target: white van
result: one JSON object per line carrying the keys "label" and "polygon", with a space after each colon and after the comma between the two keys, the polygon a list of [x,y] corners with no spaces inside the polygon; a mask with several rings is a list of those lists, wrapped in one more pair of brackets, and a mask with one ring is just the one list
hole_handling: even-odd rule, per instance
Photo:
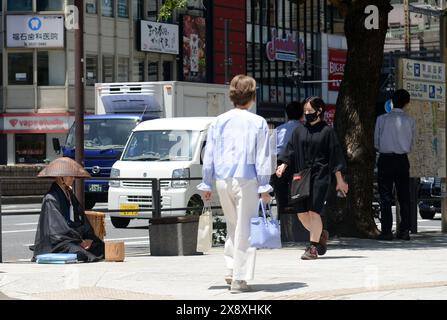
{"label": "white van", "polygon": [[[202,157],[208,129],[215,117],[187,117],[185,118],[169,118],[146,121],[137,126],[129,138],[121,158],[112,166],[111,177],[128,178],[128,180],[120,181],[111,181],[108,196],[108,209],[116,212],[110,214],[113,225],[118,228],[126,228],[131,219],[140,218],[147,219],[152,217],[152,212],[140,212],[136,210],[147,210],[153,208],[151,183],[147,181],[132,181],[132,178],[187,178],[202,177]],[[162,209],[196,207],[200,210],[203,205],[199,190],[195,187],[202,182],[198,180],[190,181],[161,181],[161,189]],[[175,216],[184,215],[186,211],[163,211],[161,215],[166,216],[170,215]]]}

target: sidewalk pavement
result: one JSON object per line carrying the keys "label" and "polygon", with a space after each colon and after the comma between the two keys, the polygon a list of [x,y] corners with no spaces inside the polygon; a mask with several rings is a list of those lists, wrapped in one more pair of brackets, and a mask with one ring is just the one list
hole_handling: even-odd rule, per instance
{"label": "sidewalk pavement", "polygon": [[414,236],[411,242],[397,240],[390,242],[349,238],[331,239],[327,254],[314,261],[304,261],[299,259],[304,249],[304,244],[285,244],[283,249],[275,250],[258,250],[255,277],[251,283],[253,292],[232,295],[224,281],[225,268],[222,247],[215,247],[206,255],[165,257],[153,256],[139,256],[127,257],[124,263],[102,263],[67,265],[42,265],[30,263],[10,263],[0,264],[0,297],[20,299],[79,299],[168,300],[172,299],[189,300],[252,300],[365,299],[383,300],[406,299],[447,299],[447,235],[439,233],[422,233]]}

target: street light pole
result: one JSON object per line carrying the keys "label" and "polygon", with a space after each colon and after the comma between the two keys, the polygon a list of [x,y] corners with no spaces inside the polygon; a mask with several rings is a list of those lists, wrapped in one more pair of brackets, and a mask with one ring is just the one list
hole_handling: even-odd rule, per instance
{"label": "street light pole", "polygon": [[[76,134],[75,141],[75,160],[84,167],[84,75],[84,54],[83,41],[84,23],[83,19],[84,9],[84,0],[75,0],[75,5],[78,10],[78,28],[75,29],[75,120],[76,126],[75,130]],[[78,180],[75,186],[76,192],[76,196],[82,206],[84,206],[84,184],[83,180]]]}

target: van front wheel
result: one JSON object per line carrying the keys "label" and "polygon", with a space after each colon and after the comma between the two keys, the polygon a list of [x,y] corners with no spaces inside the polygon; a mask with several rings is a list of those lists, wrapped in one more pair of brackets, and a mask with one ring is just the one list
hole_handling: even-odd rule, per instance
{"label": "van front wheel", "polygon": [[127,218],[111,217],[111,221],[113,226],[120,229],[122,228],[126,228],[129,224],[131,219]]}
{"label": "van front wheel", "polygon": [[193,209],[187,210],[186,214],[189,215],[200,215],[202,212],[204,204],[202,199],[201,196],[196,194],[197,195],[192,196],[189,201],[187,207]]}

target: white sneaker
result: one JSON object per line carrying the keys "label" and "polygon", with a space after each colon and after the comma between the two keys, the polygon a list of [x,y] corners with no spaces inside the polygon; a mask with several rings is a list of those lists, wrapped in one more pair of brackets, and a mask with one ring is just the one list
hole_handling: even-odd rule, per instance
{"label": "white sneaker", "polygon": [[251,291],[251,288],[248,286],[246,281],[242,280],[233,280],[231,284],[231,293],[242,293]]}
{"label": "white sneaker", "polygon": [[224,278],[226,283],[231,286],[233,275],[233,270],[231,269],[227,269],[227,272]]}
{"label": "white sneaker", "polygon": [[233,284],[232,283],[232,274],[227,274],[229,275],[225,275],[225,282],[229,285]]}

